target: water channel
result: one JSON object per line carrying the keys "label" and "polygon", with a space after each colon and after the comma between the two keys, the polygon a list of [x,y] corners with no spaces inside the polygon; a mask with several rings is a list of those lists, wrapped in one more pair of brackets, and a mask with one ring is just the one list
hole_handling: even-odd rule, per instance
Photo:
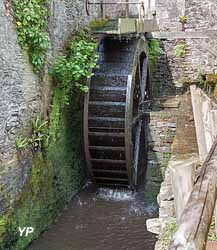
{"label": "water channel", "polygon": [[144,188],[140,188],[138,192],[134,192],[127,190],[115,190],[102,188],[96,189],[93,185],[89,184],[76,196],[73,199],[63,213],[59,217],[50,227],[47,231],[43,233],[39,239],[34,242],[27,250],[153,250],[156,240],[156,236],[150,233],[146,229],[146,220],[156,216],[156,206],[149,204],[144,200]]}

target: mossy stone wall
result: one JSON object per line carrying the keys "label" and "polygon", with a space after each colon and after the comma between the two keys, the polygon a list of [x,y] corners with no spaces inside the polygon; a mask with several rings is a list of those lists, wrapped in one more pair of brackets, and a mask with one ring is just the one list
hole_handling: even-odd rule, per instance
{"label": "mossy stone wall", "polygon": [[[11,207],[0,219],[0,250],[24,250],[27,245],[34,239],[38,237],[40,233],[44,231],[57,215],[59,212],[83,185],[86,177],[82,151],[82,113],[79,109],[74,100],[72,104],[68,106],[61,112],[60,123],[58,133],[58,138],[56,142],[50,144],[45,152],[38,152],[34,154],[32,166],[28,174],[28,179],[22,191],[17,197],[16,201]],[[20,237],[18,227],[32,227],[35,229],[34,233],[26,237]]]}

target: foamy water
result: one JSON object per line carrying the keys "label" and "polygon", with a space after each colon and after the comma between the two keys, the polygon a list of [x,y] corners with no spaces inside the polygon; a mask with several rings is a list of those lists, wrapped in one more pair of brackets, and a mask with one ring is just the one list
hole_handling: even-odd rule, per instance
{"label": "foamy water", "polygon": [[107,200],[118,201],[131,201],[135,199],[135,192],[134,192],[130,190],[111,189],[108,188],[99,188],[97,193],[97,197],[100,198]]}

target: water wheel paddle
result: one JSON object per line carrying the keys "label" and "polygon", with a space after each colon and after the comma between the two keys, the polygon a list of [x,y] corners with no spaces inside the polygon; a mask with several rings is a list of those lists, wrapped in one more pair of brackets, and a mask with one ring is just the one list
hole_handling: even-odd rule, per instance
{"label": "water wheel paddle", "polygon": [[98,46],[99,60],[99,68],[94,70],[94,75],[89,82],[89,93],[85,96],[84,113],[84,134],[85,152],[87,164],[92,177],[96,184],[106,186],[129,186],[133,188],[137,185],[138,179],[140,172],[141,144],[144,139],[143,132],[143,122],[141,118],[140,103],[145,101],[150,96],[148,74],[147,44],[144,38],[133,39],[129,40],[121,40],[107,37],[102,40]]}

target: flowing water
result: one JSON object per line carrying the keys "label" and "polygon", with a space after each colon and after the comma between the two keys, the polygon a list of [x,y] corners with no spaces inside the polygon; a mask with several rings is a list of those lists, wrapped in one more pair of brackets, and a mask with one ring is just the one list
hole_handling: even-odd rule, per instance
{"label": "flowing water", "polygon": [[156,239],[156,236],[146,231],[146,220],[156,216],[156,207],[146,203],[144,199],[144,190],[142,189],[136,193],[128,190],[114,190],[101,188],[95,189],[92,185],[88,185],[84,190],[73,199],[67,208],[42,236],[31,245],[27,250],[153,250]]}

